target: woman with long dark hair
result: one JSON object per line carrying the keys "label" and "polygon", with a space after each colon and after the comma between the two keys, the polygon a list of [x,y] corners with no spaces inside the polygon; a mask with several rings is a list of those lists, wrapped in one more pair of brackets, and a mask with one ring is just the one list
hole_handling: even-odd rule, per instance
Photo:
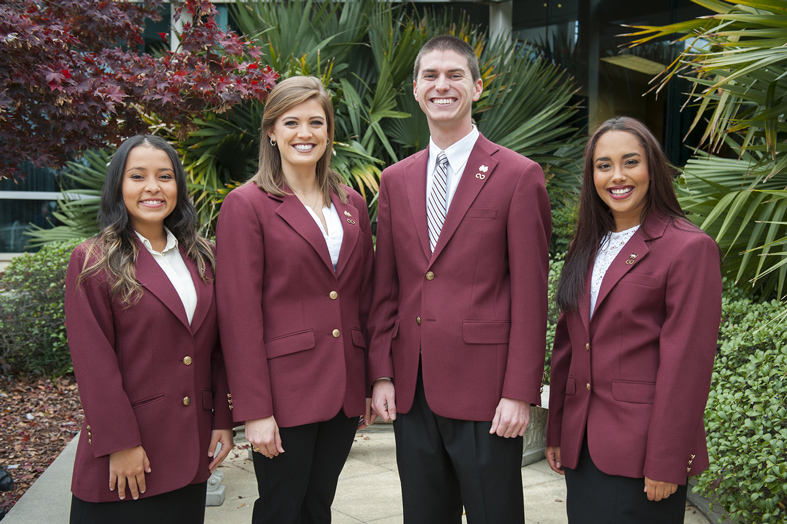
{"label": "woman with long dark hair", "polygon": [[250,182],[228,194],[222,206],[218,223],[217,290],[221,336],[234,403],[233,416],[237,422],[245,422],[246,437],[253,446],[253,458],[260,498],[255,502],[252,521],[258,524],[328,523],[338,478],[352,445],[356,428],[371,422],[366,371],[366,327],[371,298],[373,246],[366,200],[346,185],[330,167],[334,130],[334,117],[330,97],[316,77],[291,77],[279,83],[268,95],[262,123],[259,168]]}
{"label": "woman with long dark hair", "polygon": [[69,263],[66,284],[66,325],[74,369],[85,414],[73,471],[71,523],[144,523],[198,524],[203,522],[207,479],[232,449],[231,405],[218,337],[213,281],[214,259],[213,247],[196,233],[197,215],[188,197],[185,174],[174,149],[160,137],[141,135],[127,139],[113,155],[101,195],[99,217],[101,232],[76,248]]}
{"label": "woman with long dark hair", "polygon": [[702,418],[709,391],[721,311],[721,280],[718,249],[714,241],[685,218],[675,195],[672,171],[655,137],[640,121],[622,116],[603,122],[587,143],[578,222],[559,282],[556,300],[562,311],[557,327],[552,358],[546,455],[553,470],[566,476],[569,523],[665,524],[683,523],[687,477],[701,473],[709,465]]}

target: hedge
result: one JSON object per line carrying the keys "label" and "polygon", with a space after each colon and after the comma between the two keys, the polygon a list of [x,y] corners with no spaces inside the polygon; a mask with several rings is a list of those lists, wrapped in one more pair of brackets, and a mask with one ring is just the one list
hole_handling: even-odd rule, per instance
{"label": "hedge", "polygon": [[74,240],[49,244],[36,253],[22,255],[14,259],[0,278],[0,365],[5,373],[49,375],[60,375],[72,371],[71,362],[66,338],[64,306],[65,276],[71,252],[81,241]]}

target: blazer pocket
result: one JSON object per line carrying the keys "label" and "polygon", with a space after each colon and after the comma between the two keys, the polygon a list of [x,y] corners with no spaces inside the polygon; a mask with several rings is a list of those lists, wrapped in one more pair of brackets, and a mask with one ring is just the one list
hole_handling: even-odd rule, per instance
{"label": "blazer pocket", "polygon": [[265,348],[268,360],[269,359],[312,349],[315,347],[315,337],[313,329],[301,331],[281,336],[265,342]]}
{"label": "blazer pocket", "polygon": [[614,399],[619,401],[632,403],[649,404],[653,403],[655,396],[655,382],[628,381],[620,380],[613,380],[612,385],[612,394]]}
{"label": "blazer pocket", "polygon": [[567,379],[565,395],[575,395],[576,393],[576,382],[574,378],[572,377],[568,377]]}
{"label": "blazer pocket", "polygon": [[476,218],[495,219],[497,215],[498,209],[493,208],[470,207],[467,212],[465,216],[468,218]]}
{"label": "blazer pocket", "polygon": [[391,338],[393,339],[397,337],[399,329],[400,322],[400,318],[397,317],[395,320],[394,325],[392,329],[392,334]]}
{"label": "blazer pocket", "polygon": [[165,395],[163,393],[135,401],[131,402],[131,407],[134,409],[143,407],[154,403],[164,398]]}
{"label": "blazer pocket", "polygon": [[355,346],[366,349],[366,344],[363,335],[359,329],[352,329],[352,341]]}
{"label": "blazer pocket", "polygon": [[213,403],[213,394],[211,390],[203,390],[202,394],[203,408],[206,410],[212,410],[214,406]]}
{"label": "blazer pocket", "polygon": [[660,279],[657,277],[644,274],[628,273],[621,280],[620,282],[640,285],[650,287],[659,287],[660,283]]}
{"label": "blazer pocket", "polygon": [[510,321],[481,321],[465,320],[462,325],[463,329],[463,339],[466,344],[506,344],[509,342],[510,328]]}

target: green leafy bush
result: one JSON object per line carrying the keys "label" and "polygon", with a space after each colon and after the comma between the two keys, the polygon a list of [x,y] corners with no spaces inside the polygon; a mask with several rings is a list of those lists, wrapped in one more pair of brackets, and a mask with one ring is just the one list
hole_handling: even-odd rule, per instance
{"label": "green leafy bush", "polygon": [[60,375],[71,371],[71,362],[66,337],[64,303],[65,277],[70,254],[81,240],[70,241],[47,244],[38,253],[21,255],[13,260],[0,279],[0,365],[5,373]]}
{"label": "green leafy bush", "polygon": [[696,489],[722,506],[735,519],[742,523],[787,523],[787,397],[787,331],[781,323],[772,321],[780,314],[783,305],[776,301],[758,304],[740,296],[741,292],[728,290],[723,301],[723,319],[719,340],[720,349],[715,362],[712,386],[705,414],[708,445],[711,458],[710,468],[699,477]]}
{"label": "green leafy bush", "polygon": [[548,278],[548,310],[547,323],[545,369],[545,384],[549,384],[549,377],[551,362],[551,357],[555,333],[556,325],[559,317],[560,311],[555,301],[556,290],[559,277],[564,265],[564,255],[562,254],[550,258],[550,262]]}

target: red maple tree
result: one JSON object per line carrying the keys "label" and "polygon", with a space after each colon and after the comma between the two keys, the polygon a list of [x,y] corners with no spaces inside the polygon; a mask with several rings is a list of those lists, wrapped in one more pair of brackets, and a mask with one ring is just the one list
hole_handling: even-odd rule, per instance
{"label": "red maple tree", "polygon": [[0,5],[0,177],[21,176],[16,166],[25,159],[39,166],[57,167],[87,149],[116,145],[125,137],[148,131],[147,116],[176,129],[181,137],[194,128],[191,120],[206,111],[223,112],[246,100],[264,99],[279,77],[270,67],[259,65],[260,49],[232,32],[222,30],[215,21],[216,9],[210,1],[186,0],[175,16],[185,19],[178,50],[156,56],[143,52],[142,30],[145,17],[158,21],[161,0],[151,0],[141,3],[106,0],[7,0]]}

